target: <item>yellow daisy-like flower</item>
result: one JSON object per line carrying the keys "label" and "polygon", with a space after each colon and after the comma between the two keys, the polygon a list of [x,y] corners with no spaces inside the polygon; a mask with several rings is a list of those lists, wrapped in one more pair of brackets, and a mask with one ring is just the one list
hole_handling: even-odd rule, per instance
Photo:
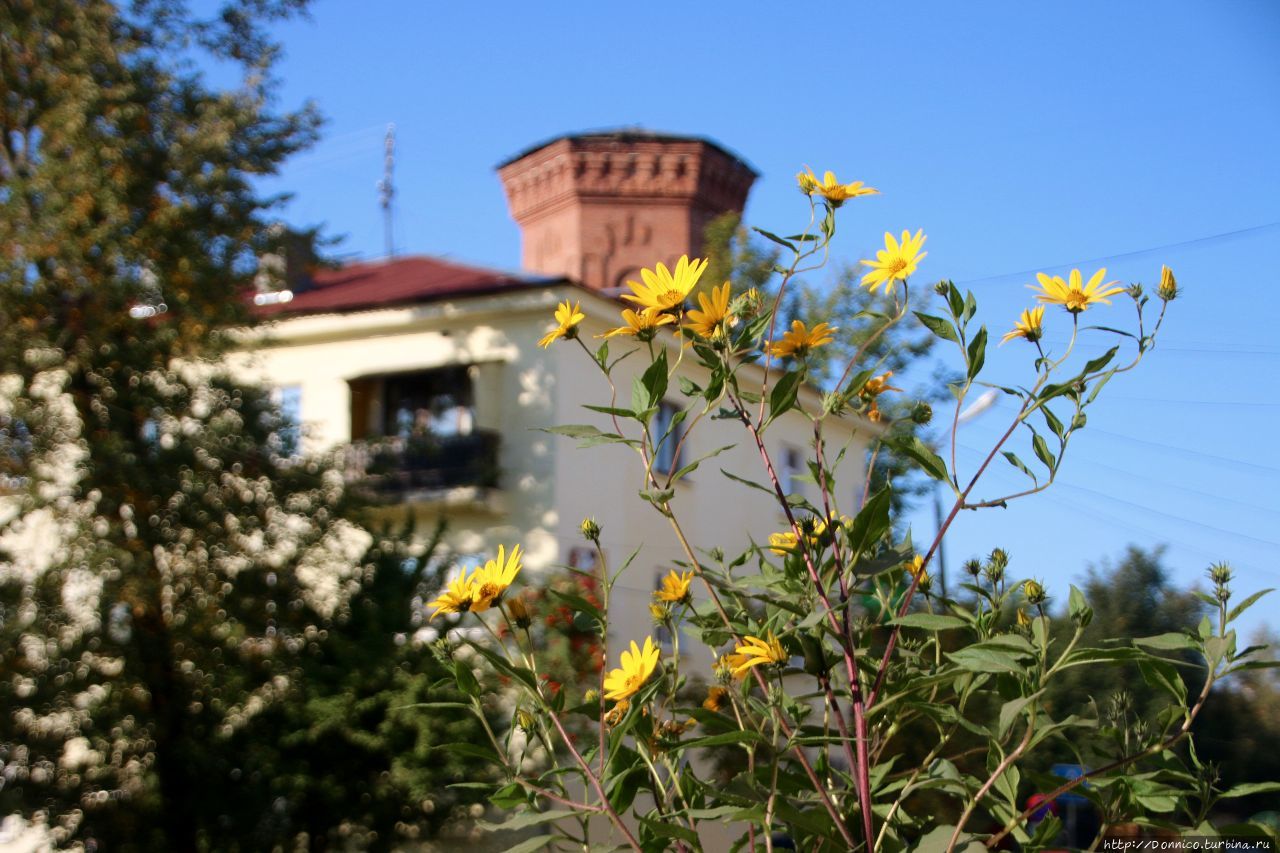
{"label": "yellow daisy-like flower", "polygon": [[796,551],[799,543],[798,538],[794,532],[788,531],[785,532],[773,533],[769,535],[770,551],[777,555],[784,556]]}
{"label": "yellow daisy-like flower", "polygon": [[499,546],[497,557],[486,562],[484,566],[475,572],[472,579],[474,598],[471,608],[472,612],[482,612],[495,604],[514,580],[521,568],[521,548],[516,544],[507,558],[504,546]]}
{"label": "yellow daisy-like flower", "polygon": [[621,668],[611,670],[606,676],[604,682],[605,698],[611,700],[626,700],[639,691],[652,675],[658,664],[660,652],[651,637],[647,637],[642,650],[635,641],[631,642],[629,651],[625,650],[620,655]]}
{"label": "yellow daisy-like flower", "polygon": [[648,340],[652,338],[658,328],[663,325],[676,323],[676,318],[653,308],[645,308],[638,313],[631,309],[625,309],[620,313],[625,324],[595,337],[611,338],[622,335],[634,336],[641,340]]}
{"label": "yellow daisy-like flower", "polygon": [[[1038,301],[1048,304],[1062,304],[1070,313],[1081,313],[1095,303],[1110,304],[1109,297],[1124,291],[1116,281],[1103,283],[1106,273],[1106,268],[1100,268],[1084,285],[1080,270],[1072,269],[1066,282],[1059,276],[1052,276],[1042,273],[1037,273],[1037,279],[1040,285],[1040,291],[1037,295]],[[1034,291],[1036,286],[1028,286]]]}
{"label": "yellow daisy-like flower", "polygon": [[1043,334],[1043,319],[1045,307],[1041,305],[1031,309],[1024,310],[1015,325],[1014,329],[1005,334],[1001,340],[1001,344],[1017,338],[1023,338],[1029,342],[1037,342]]}
{"label": "yellow daisy-like flower", "polygon": [[730,698],[728,689],[721,686],[712,686],[708,691],[707,697],[701,705],[706,710],[715,713],[724,709],[728,704]]}
{"label": "yellow daisy-like flower", "polygon": [[653,271],[646,269],[641,270],[642,284],[627,280],[627,284],[634,294],[623,294],[622,298],[644,308],[653,308],[659,312],[681,307],[707,267],[707,260],[690,260],[686,254],[677,263],[674,272],[668,270],[664,264],[658,263]]}
{"label": "yellow daisy-like flower", "polygon": [[735,676],[744,676],[749,669],[756,666],[779,664],[787,660],[787,656],[776,636],[770,631],[764,639],[752,636],[746,636],[742,644],[737,646],[730,660],[734,663],[733,672]]}
{"label": "yellow daisy-like flower", "polygon": [[687,317],[689,321],[684,326],[705,338],[711,338],[719,331],[721,324],[729,318],[730,282],[726,280],[722,285],[713,289],[710,297],[702,292],[697,295],[701,310],[696,309],[689,311]]}
{"label": "yellow daisy-like flower", "polygon": [[931,584],[931,578],[924,566],[924,559],[922,555],[917,554],[913,558],[906,566],[907,571],[914,578],[918,578],[917,586],[921,589],[927,591]]}
{"label": "yellow daisy-like flower", "polygon": [[690,571],[681,574],[673,570],[662,579],[661,587],[655,591],[654,596],[658,601],[675,604],[686,603],[690,600],[690,588],[694,573]]}
{"label": "yellow daisy-like flower", "polygon": [[862,260],[861,263],[873,269],[862,277],[861,283],[874,293],[881,284],[889,285],[896,280],[905,280],[916,271],[919,263],[929,253],[920,251],[927,238],[919,228],[914,236],[904,229],[900,242],[889,232],[885,232],[885,249],[877,251],[877,260]]}
{"label": "yellow daisy-like flower", "polygon": [[792,322],[791,330],[785,333],[780,341],[773,342],[766,346],[766,353],[779,358],[790,356],[801,358],[814,348],[827,344],[834,340],[833,332],[838,331],[824,322],[816,324],[810,331],[802,321],[796,320]]}
{"label": "yellow daisy-like flower", "polygon": [[554,316],[558,326],[540,339],[538,345],[545,348],[559,338],[572,339],[577,335],[577,325],[585,319],[585,315],[580,310],[580,303],[572,304],[567,300],[558,305]]}
{"label": "yellow daisy-like flower", "polygon": [[433,619],[441,613],[464,613],[472,610],[475,603],[474,575],[469,576],[468,572],[464,570],[451,581],[437,598],[428,605],[436,609],[429,618]]}
{"label": "yellow daisy-like flower", "polygon": [[841,185],[832,171],[825,171],[822,180],[818,179],[811,169],[806,167],[805,171],[797,175],[797,183],[806,195],[820,194],[834,207],[838,207],[848,199],[879,193],[876,189],[864,186],[864,182],[858,181]]}

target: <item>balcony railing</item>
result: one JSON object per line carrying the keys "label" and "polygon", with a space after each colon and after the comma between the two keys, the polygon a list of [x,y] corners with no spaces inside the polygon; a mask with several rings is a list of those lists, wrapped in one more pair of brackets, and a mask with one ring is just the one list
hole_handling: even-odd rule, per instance
{"label": "balcony railing", "polygon": [[490,489],[497,486],[499,435],[494,431],[476,430],[466,434],[438,436],[432,434],[382,438],[352,443],[346,450],[346,475],[348,483],[378,499],[389,501],[411,500],[458,488]]}

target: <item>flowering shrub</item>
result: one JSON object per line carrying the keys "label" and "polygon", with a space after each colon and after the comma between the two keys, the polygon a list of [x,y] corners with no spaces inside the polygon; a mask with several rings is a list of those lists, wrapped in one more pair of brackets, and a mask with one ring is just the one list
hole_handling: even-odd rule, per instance
{"label": "flowering shrub", "polygon": [[[832,342],[840,320],[780,328],[777,310],[793,276],[825,261],[843,204],[877,190],[806,170],[797,177],[811,217],[803,232],[787,237],[759,232],[791,254],[772,299],[725,282],[694,294],[707,262],[682,258],[672,271],[660,263],[630,284],[620,323],[591,345],[582,337],[580,304],[562,303],[541,346],[579,345],[602,375],[602,411],[613,430],[578,423],[551,429],[593,445],[612,442],[632,449],[640,461],[639,497],[665,518],[685,557],[653,593],[652,618],[678,646],[667,656],[653,637],[625,638],[622,650],[607,647],[610,591],[626,568],[607,565],[595,521],[582,525],[599,558],[598,599],[564,591],[551,594],[599,637],[605,658],[591,690],[549,690],[524,601],[510,590],[520,571],[519,547],[452,581],[432,606],[490,626],[492,641],[474,649],[522,692],[510,728],[558,747],[548,766],[530,769],[491,728],[487,756],[506,776],[490,800],[518,813],[501,828],[548,827],[516,849],[703,850],[712,823],[738,834],[736,849],[871,850],[982,848],[1016,841],[1024,850],[1050,846],[1062,826],[1050,803],[1068,793],[1093,800],[1107,828],[1125,820],[1210,833],[1204,817],[1217,798],[1280,789],[1280,785],[1216,792],[1193,748],[1181,748],[1215,681],[1234,672],[1271,665],[1238,646],[1232,622],[1264,593],[1233,605],[1228,568],[1211,569],[1213,613],[1194,632],[1125,639],[1099,648],[1080,643],[1093,612],[1074,586],[1064,597],[1073,635],[1063,638],[1049,632],[1049,591],[1039,579],[1019,578],[1004,551],[971,563],[961,598],[936,594],[929,572],[942,537],[960,511],[999,507],[1049,488],[1090,408],[1113,375],[1133,370],[1152,349],[1178,286],[1166,267],[1154,295],[1106,280],[1106,270],[1037,277],[1034,300],[1000,342],[1025,348],[1030,373],[1021,386],[982,380],[988,336],[973,295],[944,280],[934,286],[944,313],[913,315],[938,338],[955,346],[962,379],[955,383],[949,445],[937,450],[915,436],[888,430],[878,399],[900,391],[877,364],[862,364],[872,336],[813,407],[799,395],[814,353]],[[761,459],[762,488],[774,497],[787,525],[742,555],[696,554],[673,504],[674,487],[698,462],[665,472],[654,462],[664,441],[682,441],[710,417],[735,422]],[[1043,699],[1048,684],[1068,668],[1136,664],[1147,682],[1170,699],[1161,717],[1121,740],[1108,762],[1069,780],[1023,779],[1035,751],[1112,738],[1098,712],[1052,707]],[[859,481],[871,484],[880,444],[888,443],[953,494],[950,511],[933,541],[920,551],[894,531],[889,488],[862,492],[858,506],[841,505],[835,485],[842,453],[828,451],[823,430],[839,418],[853,418],[877,437]],[[894,311],[876,316],[881,333],[910,316],[911,278],[924,258],[925,232],[904,230],[865,264],[864,287],[889,291]],[[956,465],[955,424],[974,389],[996,389],[1016,402],[1017,413],[974,471]],[[812,423],[810,469],[821,497],[816,503],[786,493],[763,439],[783,415]],[[691,697],[687,673],[680,672],[679,627],[713,651],[712,687]],[[983,475],[997,461],[1026,475],[1026,487],[1010,494],[985,494]],[[624,404],[615,380],[619,339],[645,363]],[[713,751],[736,753],[742,772],[728,784],[712,776]],[[483,721],[481,684],[461,665],[457,679]],[[1086,335],[1114,343],[1098,358],[1077,357],[1076,343]],[[1181,673],[1190,658],[1204,668],[1203,688],[1191,696]],[[653,417],[676,386],[685,406],[665,422]],[[1059,351],[1045,346],[1045,327],[1059,327],[1069,340]],[[751,560],[763,567],[753,577],[732,571]],[[915,406],[907,417],[927,421],[928,407]]]}

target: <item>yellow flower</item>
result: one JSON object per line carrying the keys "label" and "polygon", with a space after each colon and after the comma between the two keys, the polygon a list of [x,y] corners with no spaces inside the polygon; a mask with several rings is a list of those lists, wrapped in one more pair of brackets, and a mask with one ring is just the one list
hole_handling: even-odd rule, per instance
{"label": "yellow flower", "polygon": [[863,399],[872,399],[887,391],[901,391],[902,389],[887,384],[893,375],[893,371],[888,371],[878,377],[867,379],[859,393]]}
{"label": "yellow flower", "polygon": [[707,266],[707,260],[690,260],[686,254],[680,258],[673,273],[664,264],[658,263],[654,271],[641,269],[642,284],[630,280],[626,282],[635,294],[624,294],[622,298],[644,308],[653,308],[659,312],[681,307]]}
{"label": "yellow flower", "polygon": [[928,253],[919,251],[927,239],[920,228],[914,236],[904,229],[900,243],[889,231],[885,233],[885,250],[879,250],[875,261],[863,260],[859,263],[873,268],[862,278],[861,283],[874,293],[881,284],[890,284],[896,280],[905,280],[916,271],[918,264]]}
{"label": "yellow flower", "polygon": [[662,580],[661,587],[653,594],[657,600],[674,604],[687,603],[690,598],[690,587],[694,572],[690,571],[681,574],[672,569]]}
{"label": "yellow flower", "polygon": [[1045,307],[1041,305],[1031,309],[1027,309],[1022,312],[1020,318],[1015,324],[1015,328],[1002,337],[1001,344],[1017,338],[1023,338],[1030,342],[1037,342],[1043,334],[1043,319]]}
{"label": "yellow flower", "polygon": [[538,346],[545,348],[559,338],[572,339],[577,335],[577,325],[586,317],[580,310],[580,303],[576,303],[571,306],[568,299],[558,305],[554,316],[558,326],[538,341]]}
{"label": "yellow flower", "polygon": [[617,703],[610,711],[605,714],[604,723],[609,726],[617,726],[630,708],[629,701],[623,700]]}
{"label": "yellow flower", "polygon": [[865,187],[863,182],[857,181],[847,184],[840,184],[833,172],[829,171],[824,172],[823,178],[818,180],[811,169],[807,167],[805,171],[797,175],[797,180],[802,192],[809,196],[816,192],[821,195],[835,207],[839,206],[848,199],[873,194],[878,194],[878,190],[869,187]]}
{"label": "yellow flower", "polygon": [[623,651],[620,656],[621,668],[612,670],[606,675],[604,683],[605,698],[611,700],[627,700],[639,690],[651,676],[656,668],[660,657],[659,649],[654,645],[652,638],[648,637],[642,650],[633,640],[628,651]]}
{"label": "yellow flower", "polygon": [[756,666],[779,664],[788,659],[777,637],[770,631],[765,639],[746,635],[742,644],[737,646],[731,658],[735,665],[733,671],[735,676],[744,676],[748,669]]}
{"label": "yellow flower", "polygon": [[780,341],[771,343],[765,348],[768,354],[779,358],[789,356],[802,357],[813,349],[831,342],[834,338],[833,334],[836,330],[824,322],[816,324],[810,331],[802,321],[796,319],[792,324],[791,330],[785,333]]}
{"label": "yellow flower", "polygon": [[1162,265],[1161,274],[1161,279],[1157,294],[1162,300],[1167,302],[1175,299],[1179,292],[1176,279],[1171,269],[1167,266]]}
{"label": "yellow flower", "polygon": [[786,531],[787,532],[773,533],[769,535],[770,551],[776,554],[783,556],[795,552],[798,546],[798,538],[794,532]]}
{"label": "yellow flower", "polygon": [[460,574],[451,581],[437,598],[428,605],[437,609],[431,614],[431,619],[442,613],[464,613],[472,610],[475,602],[474,576],[469,576],[467,571],[463,570]]}
{"label": "yellow flower", "polygon": [[631,309],[623,309],[621,315],[625,325],[610,330],[603,334],[595,337],[611,338],[622,335],[634,336],[641,340],[648,340],[652,338],[659,326],[676,323],[676,318],[653,308],[647,308],[638,313]]}
{"label": "yellow flower", "polygon": [[701,705],[706,710],[715,713],[720,711],[726,707],[729,699],[729,691],[725,687],[719,686],[712,686],[708,691],[707,697]]}
{"label": "yellow flower", "polygon": [[499,546],[497,557],[486,562],[484,566],[475,572],[472,579],[474,598],[471,608],[472,612],[482,612],[495,604],[514,580],[521,568],[521,546],[515,545],[508,559],[503,546]]}
{"label": "yellow flower", "polygon": [[703,293],[697,295],[701,310],[694,309],[688,312],[689,323],[684,326],[705,338],[712,338],[720,328],[720,324],[730,317],[728,311],[730,297],[730,282],[725,281],[722,285],[713,289],[710,297]]}
{"label": "yellow flower", "polygon": [[1016,612],[1016,622],[1019,628],[1025,628],[1030,627],[1031,623],[1031,619],[1025,611],[1024,609],[1020,608]]}
{"label": "yellow flower", "polygon": [[1110,304],[1108,297],[1125,291],[1114,281],[1103,283],[1106,273],[1106,268],[1101,268],[1091,277],[1086,285],[1082,284],[1082,275],[1078,269],[1073,269],[1069,275],[1069,281],[1065,281],[1059,276],[1049,276],[1043,273],[1036,273],[1042,291],[1036,296],[1039,302],[1050,304],[1062,304],[1070,313],[1081,313],[1094,303]]}

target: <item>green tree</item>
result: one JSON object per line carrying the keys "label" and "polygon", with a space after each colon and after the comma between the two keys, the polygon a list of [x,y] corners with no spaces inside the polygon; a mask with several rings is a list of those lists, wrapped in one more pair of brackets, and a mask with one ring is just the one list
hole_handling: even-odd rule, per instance
{"label": "green tree", "polygon": [[[127,5],[95,0],[14,0],[0,10],[0,428],[4,467],[0,581],[0,807],[46,821],[57,844],[77,840],[109,849],[190,850],[217,845],[236,830],[216,818],[238,792],[259,791],[264,769],[247,767],[227,748],[297,684],[299,659],[359,580],[359,560],[369,537],[347,521],[342,474],[320,462],[296,462],[277,453],[282,425],[265,391],[237,384],[215,362],[249,318],[244,295],[272,232],[263,225],[272,200],[259,197],[251,183],[314,138],[315,111],[276,112],[271,64],[278,51],[263,25],[301,8],[299,0],[237,0],[198,20],[178,0],[143,0]],[[243,71],[243,85],[231,91],[212,90],[194,68],[197,53]]]}

